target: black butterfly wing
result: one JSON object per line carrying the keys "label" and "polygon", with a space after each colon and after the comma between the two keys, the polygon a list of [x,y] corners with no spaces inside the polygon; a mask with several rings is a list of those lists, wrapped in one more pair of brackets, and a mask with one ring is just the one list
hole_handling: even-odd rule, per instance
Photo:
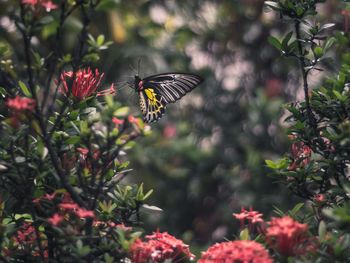
{"label": "black butterfly wing", "polygon": [[151,122],[156,121],[162,116],[166,107],[166,103],[164,99],[161,95],[157,93],[156,89],[155,89],[151,87],[145,87],[140,91],[139,92],[140,106],[143,116],[143,120],[147,123]]}
{"label": "black butterfly wing", "polygon": [[144,87],[151,87],[164,99],[165,103],[172,103],[180,99],[186,94],[191,91],[203,81],[201,77],[193,74],[183,73],[162,73],[164,74],[159,74],[146,77],[142,81]]}

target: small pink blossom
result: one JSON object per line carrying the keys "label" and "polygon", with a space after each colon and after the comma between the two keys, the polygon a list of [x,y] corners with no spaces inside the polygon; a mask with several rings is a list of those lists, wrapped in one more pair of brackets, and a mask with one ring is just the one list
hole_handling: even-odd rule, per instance
{"label": "small pink blossom", "polygon": [[31,98],[16,96],[16,97],[12,99],[8,99],[6,102],[6,104],[11,110],[18,111],[24,111],[28,110],[29,111],[33,111],[35,107],[35,100],[31,99]]}
{"label": "small pink blossom", "polygon": [[115,117],[114,118],[113,116],[112,121],[115,125],[115,128],[119,128],[120,125],[124,124],[124,120],[119,119]]}
{"label": "small pink blossom", "polygon": [[64,220],[64,216],[60,215],[56,213],[52,216],[52,217],[48,219],[48,221],[51,225],[56,226],[61,222]]}
{"label": "small pink blossom", "polygon": [[37,9],[38,8],[42,7],[43,8],[48,12],[54,9],[56,9],[59,7],[50,0],[22,0],[22,4],[30,5],[31,6]]}
{"label": "small pink blossom", "polygon": [[81,218],[89,218],[87,217],[93,218],[95,217],[94,212],[90,210],[85,210],[87,209],[81,208],[79,207],[75,212],[76,215]]}

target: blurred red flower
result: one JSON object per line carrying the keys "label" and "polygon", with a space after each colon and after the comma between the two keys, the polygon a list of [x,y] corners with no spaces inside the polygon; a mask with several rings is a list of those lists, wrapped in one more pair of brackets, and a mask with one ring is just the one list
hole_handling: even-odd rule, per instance
{"label": "blurred red flower", "polygon": [[294,142],[291,146],[291,157],[293,161],[292,162],[289,166],[288,169],[290,170],[294,170],[299,167],[302,167],[310,163],[311,159],[312,149],[306,145],[302,142],[298,141],[299,142]]}
{"label": "blurred red flower", "polygon": [[124,120],[119,119],[115,117],[114,118],[113,116],[112,121],[115,125],[115,128],[119,128],[119,124],[120,125],[124,124]]}
{"label": "blurred red flower", "polygon": [[304,254],[308,251],[312,250],[315,244],[314,240],[307,235],[308,225],[300,223],[288,216],[285,216],[281,218],[274,218],[267,224],[269,225],[266,230],[266,240],[269,245],[276,250],[281,254],[285,256],[289,256],[300,255]]}
{"label": "blurred red flower", "polygon": [[23,111],[27,110],[29,111],[33,111],[35,107],[35,100],[31,99],[31,98],[16,96],[15,98],[7,100],[6,104],[11,110],[18,111]]}
{"label": "blurred red flower", "polygon": [[207,252],[202,252],[202,256],[198,263],[222,263],[227,262],[238,263],[242,262],[257,263],[272,263],[273,261],[269,255],[267,251],[261,244],[254,241],[246,240],[237,240],[239,241],[234,241],[218,243],[208,248]]}
{"label": "blurred red flower", "polygon": [[191,260],[195,257],[190,251],[188,245],[184,244],[181,240],[177,239],[166,232],[161,233],[157,231],[150,235],[146,236],[147,241],[143,242],[141,239],[137,239],[130,248],[130,255],[132,262],[136,263],[159,262],[163,262],[168,259],[174,260],[171,262],[183,262],[187,260]]}
{"label": "blurred red flower", "polygon": [[241,208],[241,213],[233,213],[233,217],[241,221],[241,224],[244,225],[246,219],[248,222],[249,223],[255,224],[257,223],[261,223],[265,221],[261,218],[263,215],[263,214],[253,210],[250,207],[250,211],[245,210],[245,208]]}
{"label": "blurred red flower", "polygon": [[56,213],[53,216],[48,219],[48,222],[52,225],[57,226],[60,222],[64,220],[64,216],[60,215]]}
{"label": "blurred red flower", "polygon": [[[66,71],[61,74],[60,78],[62,83],[59,89],[61,92],[68,96],[68,95],[72,94],[73,97],[79,100],[82,100],[89,97],[94,95],[96,96],[100,96],[108,94],[114,94],[115,92],[114,85],[112,84],[109,89],[98,92],[97,91],[104,75],[104,73],[101,74],[96,68],[94,73],[90,68],[78,70],[75,74],[71,71],[66,72]],[[70,87],[67,86],[70,85],[66,82],[71,82]],[[55,83],[58,83],[57,79]]]}
{"label": "blurred red flower", "polygon": [[36,8],[41,7],[45,9],[48,12],[54,9],[56,9],[59,7],[50,0],[22,0],[22,4],[25,4],[30,5]]}
{"label": "blurred red flower", "polygon": [[18,243],[19,244],[30,244],[35,243],[36,239],[36,233],[35,229],[31,223],[27,222],[25,222],[19,229],[15,238],[15,239]]}
{"label": "blurred red flower", "polygon": [[177,129],[176,126],[169,124],[167,124],[164,129],[163,131],[163,135],[164,137],[169,139],[175,137],[177,133]]}
{"label": "blurred red flower", "polygon": [[86,217],[94,218],[95,216],[93,211],[84,209],[85,208],[81,208],[79,207],[75,212],[76,215],[81,218],[88,218]]}

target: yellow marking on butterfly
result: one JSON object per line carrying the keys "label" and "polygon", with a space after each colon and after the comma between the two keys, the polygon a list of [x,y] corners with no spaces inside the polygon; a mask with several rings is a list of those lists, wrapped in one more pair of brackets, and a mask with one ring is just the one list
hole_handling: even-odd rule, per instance
{"label": "yellow marking on butterfly", "polygon": [[146,95],[149,100],[149,101],[152,105],[156,106],[157,103],[156,94],[154,91],[154,89],[149,88],[145,88],[145,90],[144,90]]}

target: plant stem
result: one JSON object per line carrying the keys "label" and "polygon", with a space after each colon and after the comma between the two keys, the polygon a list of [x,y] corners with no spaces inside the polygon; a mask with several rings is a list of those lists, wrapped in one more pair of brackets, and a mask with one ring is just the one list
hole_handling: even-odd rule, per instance
{"label": "plant stem", "polygon": [[311,109],[310,104],[309,91],[308,82],[307,77],[308,79],[308,72],[310,71],[305,70],[306,66],[305,61],[303,49],[301,40],[300,27],[300,22],[299,20],[295,20],[295,24],[294,22],[296,35],[298,45],[298,49],[299,57],[298,56],[300,67],[301,73],[303,80],[303,85],[305,100],[306,105],[307,115],[309,121],[309,125],[315,129],[316,127],[315,117],[314,116]]}

